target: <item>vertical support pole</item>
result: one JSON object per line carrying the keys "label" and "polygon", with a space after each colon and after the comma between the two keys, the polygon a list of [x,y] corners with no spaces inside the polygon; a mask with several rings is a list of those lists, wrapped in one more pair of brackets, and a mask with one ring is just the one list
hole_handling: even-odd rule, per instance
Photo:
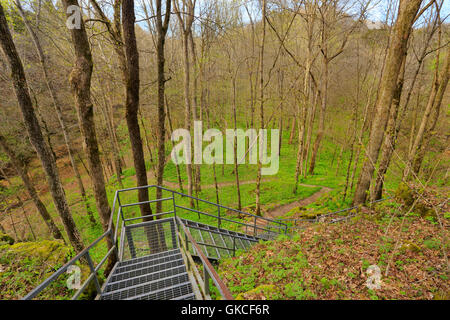
{"label": "vertical support pole", "polygon": [[257,234],[257,232],[256,223],[257,218],[255,215],[254,224],[254,236],[258,235]]}
{"label": "vertical support pole", "polygon": [[210,294],[209,281],[209,274],[204,264],[203,266],[204,282],[204,289],[205,295],[209,295]]}
{"label": "vertical support pole", "polygon": [[176,210],[175,196],[174,192],[172,192],[173,208],[174,215],[175,219],[177,219]]}
{"label": "vertical support pole", "polygon": [[120,205],[119,207],[119,213],[122,219],[122,220],[125,224],[126,226],[126,222],[123,215],[122,207]]}
{"label": "vertical support pole", "polygon": [[233,257],[235,257],[236,247],[235,243],[236,239],[236,237],[233,237]]}
{"label": "vertical support pole", "polygon": [[220,206],[217,206],[218,210],[218,228],[222,227],[221,226],[221,217],[220,210]]}
{"label": "vertical support pole", "polygon": [[123,256],[123,252],[125,239],[125,234],[124,232],[125,228],[124,221],[122,221],[121,231],[120,238],[120,243],[119,254],[119,258],[118,256],[119,261],[122,261]]}
{"label": "vertical support pole", "polygon": [[[111,227],[109,231],[111,233],[108,236],[111,238],[111,242],[113,246],[115,246],[114,252],[115,252],[117,258],[118,260],[119,255],[119,251],[117,241],[115,241],[114,236],[114,231]],[[116,227],[118,227],[117,225]]]}
{"label": "vertical support pole", "polygon": [[[189,251],[188,238],[185,232],[185,240],[184,244],[186,256],[188,255],[187,252]],[[187,270],[190,271],[191,269],[191,264],[190,259],[186,259],[187,265]]]}
{"label": "vertical support pole", "polygon": [[136,258],[136,252],[135,248],[134,243],[130,229],[125,226],[125,231],[128,242],[130,253],[132,258]]}
{"label": "vertical support pole", "polygon": [[94,275],[94,281],[96,288],[98,294],[101,294],[101,287],[98,280],[97,273],[96,273],[94,265],[90,256],[89,251],[85,254],[91,273],[95,274]]}
{"label": "vertical support pole", "polygon": [[172,241],[173,249],[178,247],[177,242],[176,231],[176,227],[175,220],[171,220],[169,223],[170,225]]}
{"label": "vertical support pole", "polygon": [[185,247],[187,253],[189,250],[189,246],[187,234],[185,232],[185,243],[186,249]]}

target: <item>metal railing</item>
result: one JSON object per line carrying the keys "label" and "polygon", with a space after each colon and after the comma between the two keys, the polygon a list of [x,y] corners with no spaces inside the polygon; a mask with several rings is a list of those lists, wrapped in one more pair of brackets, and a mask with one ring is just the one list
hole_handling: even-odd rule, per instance
{"label": "metal railing", "polygon": [[[263,237],[264,233],[286,233],[288,229],[287,224],[262,217],[185,194],[180,192],[156,185],[150,185],[117,190],[115,193],[112,209],[107,231],[85,248],[49,277],[36,287],[23,298],[25,300],[30,300],[36,297],[46,288],[55,281],[72,266],[81,263],[89,267],[89,273],[86,279],[77,290],[71,299],[78,299],[93,280],[97,291],[97,299],[101,294],[103,289],[100,285],[99,272],[104,264],[112,254],[116,254],[120,261],[123,256],[123,251],[125,240],[125,230],[130,224],[135,225],[137,220],[144,219],[152,219],[156,217],[173,214],[175,219],[177,219],[177,210],[183,210],[192,212],[196,212],[199,216],[208,216],[216,220],[219,229],[224,221],[238,226],[245,229],[245,233],[255,236]],[[157,213],[150,216],[125,217],[122,209],[151,203],[171,201],[173,210]],[[159,189],[163,191],[169,192],[172,196],[146,201],[127,203],[121,203],[120,194],[125,192],[138,190],[143,188],[150,189]],[[199,202],[211,205],[217,208],[217,215],[210,214],[199,210],[182,206],[176,203],[176,196],[183,198],[189,198]],[[110,242],[112,245],[108,250],[106,254],[95,267],[91,254],[92,249],[98,245],[103,239],[107,240],[107,237],[111,237]],[[230,219],[221,213],[221,209],[228,210],[239,214],[245,217],[252,219],[253,223],[247,223]],[[205,255],[201,251],[199,245],[187,231],[189,242],[196,244],[196,250],[201,260],[207,259]],[[215,273],[213,278],[214,271],[209,270],[208,274],[212,277],[214,281],[218,281]],[[233,250],[233,254],[237,251],[234,243],[234,249],[230,248],[223,248],[221,249]],[[259,226],[257,221],[265,221],[265,226]],[[114,216],[116,216],[116,223],[114,228]],[[122,232],[119,238],[119,228]],[[205,266],[210,266],[208,263],[204,262]],[[212,244],[200,244],[205,245],[214,246]]]}
{"label": "metal railing", "polygon": [[[199,220],[203,217],[208,217],[216,221],[217,227],[221,228],[224,222],[241,229],[239,232],[262,238],[269,234],[288,233],[288,225],[283,222],[259,216],[246,212],[202,199],[160,186],[156,185],[150,185],[148,186],[142,186],[124,189],[116,191],[113,207],[118,203],[117,221],[116,223],[118,226],[121,218],[124,227],[131,221],[150,218],[148,216],[126,217],[123,209],[142,205],[168,201],[172,201],[171,210],[150,215],[150,217],[159,217],[167,215],[172,215],[176,218],[180,211],[197,213]],[[127,192],[143,189],[158,189],[167,192],[170,196],[152,200],[137,202],[125,203],[121,203],[120,194]],[[215,214],[208,213],[200,210],[181,205],[177,203],[177,195],[180,199],[185,198],[195,200],[196,204],[201,203],[214,207],[216,212]],[[228,215],[224,215],[222,210],[230,211],[239,214],[242,218],[239,220],[251,219],[251,223],[244,222],[231,219]],[[116,228],[114,239],[115,243],[118,238],[118,233]]]}
{"label": "metal railing", "polygon": [[[188,227],[184,225],[180,217],[176,218],[179,229],[177,233],[182,249],[186,257],[186,264],[188,272],[192,272],[196,282],[201,291],[202,297],[207,300],[211,299],[209,283],[209,279],[211,279],[218,290],[221,296],[225,300],[232,300],[234,299],[228,288],[220,278],[208,259],[202,251],[199,245],[191,234]],[[201,261],[203,269],[203,277],[201,276],[191,255],[189,249],[189,242],[190,242]]]}
{"label": "metal railing", "polygon": [[[114,236],[113,231],[114,227],[113,222],[113,216],[115,211],[117,191],[113,204],[112,213],[109,220],[107,231],[90,244],[49,277],[27,294],[22,300],[30,300],[36,297],[46,288],[55,281],[64,273],[68,271],[69,267],[73,266],[77,263],[80,262],[89,266],[89,274],[86,280],[82,283],[80,287],[70,299],[74,300],[78,299],[92,281],[94,281],[97,294],[100,295],[102,291],[98,274],[101,268],[110,256],[114,253],[118,257],[117,237]],[[108,250],[106,254],[95,267],[91,256],[90,251],[100,243],[103,239],[107,240],[107,237],[111,237],[112,246]],[[117,227],[114,233],[117,234]]]}
{"label": "metal railing", "polygon": [[90,254],[91,249],[95,247],[102,240],[112,235],[112,229],[108,229],[108,230],[64,265],[48,278],[26,295],[22,300],[31,300],[37,296],[46,288],[60,276],[68,270],[70,266],[74,265],[79,261],[84,264],[87,263],[89,267],[90,272],[86,280],[82,283],[80,288],[74,294],[71,299],[74,300],[78,299],[92,281],[94,281],[97,292],[101,293],[101,288],[98,275],[99,270],[110,256],[116,249],[116,245],[112,246],[96,267],[95,267]]}

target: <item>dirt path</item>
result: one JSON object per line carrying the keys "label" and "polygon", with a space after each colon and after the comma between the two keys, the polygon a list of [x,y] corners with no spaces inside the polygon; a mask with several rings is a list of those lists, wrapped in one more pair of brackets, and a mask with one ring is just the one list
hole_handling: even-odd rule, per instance
{"label": "dirt path", "polygon": [[[324,194],[332,191],[332,188],[316,185],[304,184],[300,183],[299,186],[310,188],[315,188],[320,187],[321,189],[312,195],[306,198],[276,207],[265,213],[264,218],[274,219],[285,214],[294,208],[300,206],[305,206],[310,204],[316,201]],[[171,188],[176,189],[179,187],[178,183],[164,180],[162,185]],[[231,186],[235,185],[235,181],[228,181],[226,182],[219,182],[217,187],[224,187]],[[256,183],[256,180],[249,180],[245,181],[240,181],[240,185],[243,185]],[[148,179],[155,179],[154,174],[152,170],[148,170]],[[208,185],[202,185],[202,189],[216,188],[214,184]],[[274,181],[278,179],[262,179],[261,182],[265,182]],[[261,220],[261,226],[267,223],[265,220]],[[135,180],[136,178],[135,176],[131,177]]]}
{"label": "dirt path", "polygon": [[322,195],[331,191],[333,189],[328,187],[322,186],[302,184],[298,184],[305,187],[322,187],[319,191],[308,197],[304,199],[296,201],[276,207],[267,212],[265,216],[267,218],[273,219],[277,217],[281,216],[285,214],[291,210],[296,207],[309,205],[309,204],[313,203],[319,199]]}
{"label": "dirt path", "polygon": [[[281,205],[270,210],[264,214],[264,217],[270,219],[274,219],[285,214],[296,207],[309,205],[309,204],[313,203],[319,199],[323,195],[333,190],[332,188],[327,187],[323,186],[303,184],[299,184],[300,186],[307,187],[321,187],[321,189],[310,196],[304,199],[292,202],[287,204]],[[257,226],[262,227],[266,226],[268,222],[267,220],[259,219],[257,223],[256,222]]]}

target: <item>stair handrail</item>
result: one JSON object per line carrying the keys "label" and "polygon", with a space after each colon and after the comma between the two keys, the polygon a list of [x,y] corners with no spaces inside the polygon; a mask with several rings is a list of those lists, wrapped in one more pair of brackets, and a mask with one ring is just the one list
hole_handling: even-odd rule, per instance
{"label": "stair handrail", "polygon": [[[122,205],[120,202],[120,193],[147,188],[148,189],[153,188],[157,188],[171,193],[174,205],[174,212],[167,212],[172,213],[176,216],[176,207],[180,208],[176,203],[175,202],[175,195],[188,198],[215,206],[218,208],[218,216],[208,214],[197,210],[195,212],[217,218],[219,224],[222,219],[228,221],[243,224],[249,227],[253,227],[256,233],[258,229],[273,232],[275,228],[277,233],[287,233],[288,229],[288,225],[286,223],[272,219],[256,215],[206,200],[194,196],[188,195],[178,191],[157,185],[148,185],[146,186],[139,186],[117,190],[114,200],[113,207],[113,213],[116,202],[116,198],[119,205],[119,210],[117,216],[117,221],[116,225],[119,225],[119,220],[121,216],[123,221],[124,219],[121,208],[126,205],[126,206],[137,205],[145,203],[151,203],[156,201],[169,200],[172,198],[166,198],[133,203]],[[221,217],[220,214],[220,208],[233,211],[248,217],[252,217],[254,221],[253,225],[244,223]],[[258,226],[256,222],[259,220],[263,220],[268,222],[268,227],[264,227]],[[118,230],[116,228],[114,239],[114,243],[116,243],[118,234]],[[144,217],[136,217],[136,219],[145,218]],[[183,210],[186,207],[181,207]]]}
{"label": "stair handrail", "polygon": [[106,261],[111,254],[117,249],[115,243],[98,264],[95,268],[89,252],[90,250],[106,237],[112,235],[112,230],[110,227],[109,229],[65,264],[55,272],[49,277],[42,282],[27,294],[22,300],[30,300],[34,298],[53,282],[61,275],[68,270],[69,267],[73,265],[80,260],[85,260],[89,266],[90,272],[88,277],[83,283],[79,289],[74,294],[71,299],[74,300],[78,298],[84,291],[91,282],[94,281],[96,288],[98,294],[101,294],[102,290],[99,281],[97,273]]}
{"label": "stair handrail", "polygon": [[[208,258],[205,255],[198,244],[193,237],[190,232],[181,219],[178,216],[176,219],[177,225],[183,229],[183,231],[187,238],[191,243],[198,255],[201,261],[203,266],[204,276],[203,283],[205,287],[203,289],[206,294],[209,294],[209,276],[212,279],[222,297],[226,300],[234,300],[233,296],[225,284],[216,272]],[[183,248],[186,253],[190,254],[188,248]],[[182,239],[180,233],[178,232],[180,238]],[[187,242],[183,244],[187,247]]]}

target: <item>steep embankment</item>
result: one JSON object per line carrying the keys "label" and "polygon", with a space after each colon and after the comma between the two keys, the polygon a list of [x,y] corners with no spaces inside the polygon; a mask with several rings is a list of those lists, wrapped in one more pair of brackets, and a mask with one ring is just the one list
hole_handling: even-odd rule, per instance
{"label": "steep embankment", "polygon": [[437,202],[445,205],[438,207],[439,219],[434,209],[414,210],[407,214],[407,210],[399,209],[399,200],[380,204],[373,210],[364,209],[358,216],[347,222],[330,225],[315,224],[290,238],[282,237],[276,240],[258,244],[238,257],[225,260],[219,265],[219,273],[236,298],[241,299],[449,299],[450,288],[448,263],[449,247],[449,232],[447,227],[450,221],[449,204],[444,201]]}

